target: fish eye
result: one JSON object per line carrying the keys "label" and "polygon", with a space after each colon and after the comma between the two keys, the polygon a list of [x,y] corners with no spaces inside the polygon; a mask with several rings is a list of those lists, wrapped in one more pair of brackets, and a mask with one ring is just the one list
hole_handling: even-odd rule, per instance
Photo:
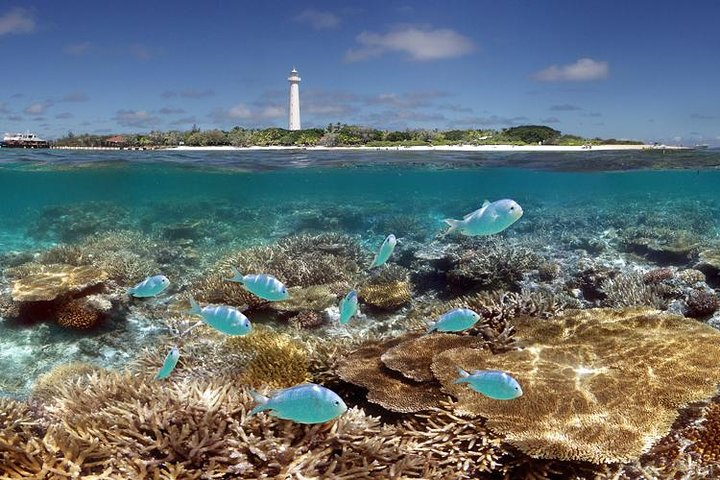
{"label": "fish eye", "polygon": [[334,404],[339,406],[340,402],[339,404],[339,401],[335,401]]}
{"label": "fish eye", "polygon": [[515,209],[514,205],[513,207],[512,205],[510,208],[511,211]]}

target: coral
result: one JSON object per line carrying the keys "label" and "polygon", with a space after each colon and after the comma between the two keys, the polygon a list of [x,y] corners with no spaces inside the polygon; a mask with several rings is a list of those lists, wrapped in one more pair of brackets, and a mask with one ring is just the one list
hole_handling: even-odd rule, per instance
{"label": "coral", "polygon": [[[337,297],[333,291],[333,285],[315,285],[307,287],[289,287],[288,292],[291,299],[279,302],[272,302],[270,305],[274,310],[295,312],[299,311],[310,310],[321,311],[337,303]],[[349,287],[345,283],[340,289],[344,290]]]}
{"label": "coral", "polygon": [[699,270],[695,269],[684,269],[677,272],[678,279],[688,285],[693,286],[701,282],[705,282],[705,274]]}
{"label": "coral", "polygon": [[[302,425],[277,419],[266,414],[246,415],[254,404],[243,388],[238,388],[232,379],[197,380],[193,383],[177,382],[150,382],[141,376],[115,373],[92,374],[87,382],[65,386],[46,408],[47,427],[35,438],[16,434],[9,449],[2,448],[9,442],[0,441],[0,454],[13,460],[0,463],[0,473],[5,478],[83,478],[89,479],[158,478],[198,479],[203,478],[333,478],[339,480],[401,478],[419,478],[425,468],[423,456],[398,445],[399,429],[386,425],[356,409],[351,409],[336,421],[321,425]],[[8,428],[0,424],[0,439],[4,440]],[[12,411],[13,418],[22,418],[22,409]],[[1,422],[7,413],[0,413]]]}
{"label": "coral", "polygon": [[63,242],[71,242],[76,241],[84,237],[98,232],[117,229],[120,225],[125,228],[130,226],[131,215],[127,209],[111,202],[87,202],[65,205],[54,205],[45,207],[34,225],[29,228],[29,233],[32,237],[57,239]]}
{"label": "coral", "polygon": [[498,289],[516,291],[520,290],[519,282],[523,279],[524,274],[540,267],[544,262],[533,250],[492,239],[477,240],[466,240],[469,246],[449,250],[448,255],[451,262],[451,267],[447,273],[447,281],[454,286],[465,289],[474,288],[480,288],[488,290],[494,290]]}
{"label": "coral", "polygon": [[686,265],[692,257],[698,253],[698,248],[702,240],[693,232],[686,230],[660,227],[650,228],[633,227],[623,230],[622,247],[627,251],[641,255],[659,264]]}
{"label": "coral", "polygon": [[669,279],[673,278],[674,274],[673,269],[666,267],[661,268],[656,268],[647,272],[643,274],[642,278],[645,283],[649,284],[653,284],[662,282]]}
{"label": "coral", "polygon": [[465,336],[437,332],[404,341],[382,353],[380,359],[385,366],[400,373],[409,379],[419,382],[426,382],[435,380],[431,367],[433,359],[436,354],[452,348],[462,347],[467,348],[483,348],[486,343],[481,337]]}
{"label": "coral", "polygon": [[322,314],[316,311],[307,310],[305,311],[301,311],[289,319],[289,324],[298,329],[313,329],[321,327],[326,323]]}
{"label": "coral", "polygon": [[408,413],[431,409],[439,406],[441,400],[445,397],[433,383],[413,381],[402,375],[386,367],[379,358],[383,353],[393,347],[414,337],[410,335],[385,342],[368,345],[356,350],[344,358],[337,369],[337,374],[345,381],[368,389],[367,400],[377,404],[390,411],[402,413]]}
{"label": "coral", "polygon": [[250,335],[228,338],[223,349],[236,360],[235,365],[242,365],[242,372],[240,376],[244,384],[258,388],[264,386],[275,388],[287,387],[307,381],[309,376],[308,369],[308,354],[302,343],[298,342],[288,335],[277,332],[267,327],[256,325]]}
{"label": "coral", "polygon": [[657,283],[649,283],[644,281],[644,277],[636,273],[624,273],[611,278],[605,279],[602,283],[600,289],[604,294],[606,298],[602,301],[603,306],[614,307],[621,307],[642,306],[651,307],[662,309],[666,308],[667,302],[662,298]]}
{"label": "coral", "polygon": [[384,310],[394,310],[410,302],[412,298],[412,286],[410,282],[406,281],[393,281],[388,283],[376,284],[366,284],[358,288],[358,296],[363,303]]}
{"label": "coral", "polygon": [[29,273],[13,282],[12,299],[17,302],[50,301],[67,294],[77,293],[102,284],[108,279],[107,273],[94,267],[86,266],[77,267],[69,265],[60,264],[48,266],[37,265],[33,273]]}
{"label": "coral", "polygon": [[403,421],[401,425],[402,438],[409,443],[405,449],[421,454],[424,458],[428,469],[421,478],[431,478],[476,479],[493,472],[501,470],[501,457],[506,456],[506,451],[501,445],[501,438],[488,430],[482,421],[469,421],[451,413],[452,405],[443,402],[440,408],[434,408],[426,412],[416,414],[411,419]]}
{"label": "coral", "polygon": [[720,248],[712,248],[701,251],[698,256],[698,261],[694,268],[703,272],[706,276],[708,283],[714,286],[720,286]]}
{"label": "coral", "polygon": [[[605,463],[631,461],[648,449],[652,443],[667,433],[682,407],[707,398],[715,392],[720,376],[713,359],[720,355],[720,333],[710,327],[695,321],[646,309],[592,309],[581,311],[567,311],[564,316],[540,322],[531,318],[517,318],[514,323],[524,348],[496,355],[481,349],[455,348],[436,355],[431,369],[447,392],[458,398],[457,413],[487,417],[487,426],[521,451],[532,457]],[[499,402],[480,395],[463,385],[454,384],[457,366],[467,369],[496,369],[506,371],[518,379],[524,390],[523,396],[512,401]]]}
{"label": "coral", "polygon": [[67,328],[84,329],[89,329],[95,326],[102,317],[102,313],[88,305],[85,299],[74,299],[63,303],[58,308],[56,318],[57,323],[62,326]]}
{"label": "coral", "polygon": [[687,310],[686,315],[693,318],[701,319],[709,317],[720,308],[720,299],[713,293],[703,290],[692,290],[688,295],[686,301]]}
{"label": "coral", "polygon": [[36,380],[32,389],[31,398],[37,401],[48,401],[57,395],[63,386],[71,382],[75,382],[79,379],[97,371],[98,368],[90,364],[83,362],[70,362],[72,363],[61,364],[56,366],[49,371],[39,376]]}
{"label": "coral", "polygon": [[362,253],[357,242],[349,236],[337,234],[322,234],[320,235],[299,235],[282,240],[271,246],[257,246],[238,251],[223,258],[197,279],[191,287],[200,301],[211,303],[225,303],[233,305],[248,305],[252,309],[267,305],[267,303],[248,293],[240,284],[226,281],[232,275],[233,267],[244,273],[267,273],[273,275],[290,287],[306,287],[317,285],[334,284],[338,282],[350,282],[359,269]]}

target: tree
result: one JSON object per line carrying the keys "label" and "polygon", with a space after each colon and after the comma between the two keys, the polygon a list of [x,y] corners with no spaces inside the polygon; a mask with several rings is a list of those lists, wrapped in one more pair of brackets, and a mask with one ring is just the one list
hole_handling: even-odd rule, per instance
{"label": "tree", "polygon": [[504,131],[504,134],[511,139],[528,143],[547,143],[561,135],[561,132],[546,126],[528,125],[522,126],[509,128]]}

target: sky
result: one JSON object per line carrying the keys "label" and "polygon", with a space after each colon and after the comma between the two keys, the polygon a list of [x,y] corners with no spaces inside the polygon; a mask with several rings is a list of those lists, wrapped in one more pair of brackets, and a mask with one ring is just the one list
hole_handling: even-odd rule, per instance
{"label": "sky", "polygon": [[315,2],[190,0],[101,2],[85,0],[0,1],[0,132],[31,131],[53,139],[71,132],[103,134],[177,129],[287,126],[288,73],[294,66],[299,72],[302,127],[311,128],[339,122],[380,128],[497,129],[526,124],[545,124],[570,135],[720,146],[720,1],[570,0],[319,1]]}

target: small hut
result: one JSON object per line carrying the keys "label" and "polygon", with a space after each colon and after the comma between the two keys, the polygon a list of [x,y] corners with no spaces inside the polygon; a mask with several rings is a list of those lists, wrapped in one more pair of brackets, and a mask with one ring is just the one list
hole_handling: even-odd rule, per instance
{"label": "small hut", "polygon": [[118,148],[123,148],[127,146],[127,142],[124,136],[120,135],[116,135],[108,138],[105,141],[105,145],[109,147]]}

